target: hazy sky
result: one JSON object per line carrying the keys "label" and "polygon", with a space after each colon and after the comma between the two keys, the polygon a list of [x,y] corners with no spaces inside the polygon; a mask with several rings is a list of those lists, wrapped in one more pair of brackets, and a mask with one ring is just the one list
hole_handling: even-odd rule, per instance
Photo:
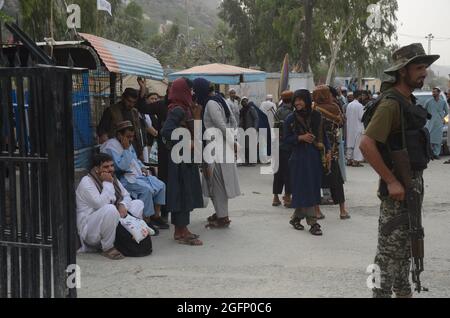
{"label": "hazy sky", "polygon": [[432,53],[441,55],[441,59],[435,64],[441,65],[450,66],[450,0],[398,0],[399,5],[398,20],[398,39],[401,45],[405,45],[416,42],[422,43],[426,51],[428,51],[428,42],[425,38],[430,32],[436,37],[432,42]]}

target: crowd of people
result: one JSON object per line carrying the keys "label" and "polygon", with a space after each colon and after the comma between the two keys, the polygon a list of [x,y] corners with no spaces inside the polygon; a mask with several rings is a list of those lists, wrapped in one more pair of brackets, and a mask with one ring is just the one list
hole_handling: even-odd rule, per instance
{"label": "crowd of people", "polygon": [[[319,221],[325,219],[320,205],[338,205],[340,220],[352,219],[347,209],[344,187],[347,177],[346,168],[351,167],[362,167],[365,160],[359,146],[364,133],[363,116],[370,103],[376,103],[381,95],[365,91],[350,91],[345,87],[318,86],[313,90],[283,91],[278,104],[270,94],[259,107],[247,97],[240,98],[234,89],[229,90],[227,98],[215,89],[213,84],[202,78],[191,81],[182,77],[170,85],[164,98],[147,91],[145,80],[138,79],[140,90],[128,88],[124,91],[120,102],[106,109],[97,130],[101,154],[95,157],[92,171],[82,181],[77,191],[78,229],[84,251],[102,247],[105,257],[122,260],[123,256],[112,245],[115,228],[122,216],[129,214],[144,220],[157,236],[161,230],[170,230],[169,219],[174,227],[174,240],[182,245],[201,246],[200,235],[192,233],[188,228],[192,211],[205,207],[207,198],[211,199],[215,213],[206,220],[206,228],[220,229],[230,227],[229,200],[241,195],[236,161],[228,164],[225,158],[216,158],[213,164],[177,163],[170,155],[172,148],[182,140],[172,140],[172,133],[180,127],[191,131],[191,149],[195,148],[194,121],[202,121],[203,130],[213,128],[222,132],[224,146],[236,155],[240,146],[235,135],[230,137],[230,131],[267,128],[269,132],[260,146],[268,145],[262,152],[270,154],[273,137],[270,129],[279,129],[279,168],[273,179],[273,206],[294,209],[290,222],[295,230],[305,230],[304,219],[310,227],[309,232],[315,236],[324,235]],[[448,106],[440,97],[440,89],[433,90],[433,98],[424,107],[432,115],[441,119],[448,114]],[[258,162],[252,161],[251,142],[246,136],[244,166],[253,166]],[[156,144],[158,151],[158,164],[152,167],[148,161],[148,152]],[[443,126],[430,120],[428,125],[432,136]],[[438,141],[434,148],[436,158],[442,139]]]}

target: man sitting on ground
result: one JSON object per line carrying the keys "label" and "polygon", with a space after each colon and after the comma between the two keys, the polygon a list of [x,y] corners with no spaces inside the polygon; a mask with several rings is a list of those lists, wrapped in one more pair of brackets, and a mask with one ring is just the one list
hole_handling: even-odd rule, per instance
{"label": "man sitting on ground", "polygon": [[161,206],[166,204],[166,185],[156,177],[151,175],[150,171],[146,169],[143,163],[139,160],[132,144],[134,139],[135,131],[133,125],[129,120],[118,124],[116,131],[116,138],[111,139],[102,145],[101,152],[109,154],[113,158],[118,178],[127,190],[134,197],[144,202],[144,220],[157,234],[159,229],[169,229],[169,225],[161,218]]}
{"label": "man sitting on ground", "polygon": [[77,224],[78,232],[82,245],[81,252],[92,252],[100,249],[104,251],[102,255],[112,260],[122,260],[124,257],[114,246],[116,235],[116,230],[121,218],[125,218],[129,213],[137,218],[142,219],[144,204],[141,200],[132,200],[129,194],[123,186],[114,176],[114,163],[112,157],[106,154],[99,154],[94,157],[93,167],[89,174],[83,178],[76,192],[77,216]]}

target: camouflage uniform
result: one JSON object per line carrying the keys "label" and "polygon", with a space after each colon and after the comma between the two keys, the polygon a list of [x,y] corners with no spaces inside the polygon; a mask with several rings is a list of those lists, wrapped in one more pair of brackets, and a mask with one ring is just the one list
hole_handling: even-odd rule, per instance
{"label": "camouflage uniform", "polygon": [[[396,226],[390,234],[386,234],[383,230],[390,221],[408,212],[405,206],[405,202],[399,202],[389,198],[387,189],[384,184],[380,189],[379,196],[381,200],[377,254],[374,262],[380,268],[380,288],[375,288],[372,295],[376,298],[390,298],[394,292],[397,297],[411,297],[412,293],[409,277],[411,268],[411,240],[408,223]],[[390,135],[401,130],[401,110],[397,101],[383,99],[366,129],[365,135],[383,145],[387,143]],[[413,63],[424,63],[429,66],[439,59],[439,55],[426,55],[424,48],[419,42],[402,48],[394,52],[392,66],[384,72],[391,76],[395,76],[400,70]],[[412,188],[420,197],[419,205],[422,206],[424,191],[423,172],[412,172]],[[384,94],[393,86],[394,82],[384,82],[381,89]]]}
{"label": "camouflage uniform", "polygon": [[[412,295],[411,285],[409,279],[411,264],[411,243],[409,233],[409,224],[401,225],[390,234],[386,236],[382,231],[383,227],[394,218],[402,214],[407,213],[403,202],[396,201],[388,197],[380,197],[381,201],[379,225],[378,244],[377,254],[375,260],[375,264],[379,266],[381,273],[380,289],[374,289],[373,294],[375,298],[391,298],[393,291],[397,297],[407,297]],[[422,205],[424,194],[424,183],[422,173],[414,173],[414,178],[412,179],[413,187],[413,191],[415,191],[421,196],[420,205]]]}

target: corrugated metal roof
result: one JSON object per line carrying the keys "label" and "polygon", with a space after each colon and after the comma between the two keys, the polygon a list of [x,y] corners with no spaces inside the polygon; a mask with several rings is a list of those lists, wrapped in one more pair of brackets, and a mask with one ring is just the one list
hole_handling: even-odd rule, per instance
{"label": "corrugated metal roof", "polygon": [[159,61],[150,55],[139,50],[122,44],[89,34],[79,33],[82,38],[89,42],[96,51],[107,68],[110,72],[117,73],[140,76],[157,80],[163,80],[164,76],[162,67]]}
{"label": "corrugated metal roof", "polygon": [[228,65],[215,63],[207,65],[193,67],[193,68],[178,72],[169,75],[169,80],[173,81],[178,78],[182,77],[186,77],[190,79],[193,79],[201,77],[206,79],[216,84],[237,84],[249,82],[264,82],[266,78],[266,74],[265,72],[249,69]]}

